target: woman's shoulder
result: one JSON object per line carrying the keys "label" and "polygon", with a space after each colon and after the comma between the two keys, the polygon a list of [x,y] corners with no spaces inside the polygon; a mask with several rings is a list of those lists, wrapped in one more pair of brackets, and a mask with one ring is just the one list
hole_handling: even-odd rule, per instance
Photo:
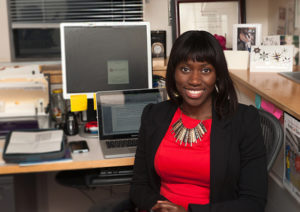
{"label": "woman's shoulder", "polygon": [[256,107],[252,105],[248,105],[239,103],[237,108],[237,112],[248,113],[250,113],[257,112],[257,111]]}
{"label": "woman's shoulder", "polygon": [[177,105],[171,101],[170,100],[166,100],[158,103],[151,103],[147,105],[144,109],[144,113],[143,114],[147,116],[156,117],[162,117],[166,114],[170,112],[175,112],[177,108]]}
{"label": "woman's shoulder", "polygon": [[167,101],[163,101],[158,103],[151,103],[149,104],[144,108],[150,111],[162,111],[169,110],[173,108],[177,108],[177,105],[171,101],[169,100],[165,100]]}
{"label": "woman's shoulder", "polygon": [[239,103],[235,115],[236,116],[243,119],[247,119],[246,120],[258,118],[259,114],[257,108],[252,105],[247,105]]}

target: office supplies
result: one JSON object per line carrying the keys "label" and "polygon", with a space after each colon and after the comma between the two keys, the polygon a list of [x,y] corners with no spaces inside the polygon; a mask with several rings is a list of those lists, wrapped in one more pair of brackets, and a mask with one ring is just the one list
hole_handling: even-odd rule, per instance
{"label": "office supplies", "polygon": [[81,140],[79,141],[73,141],[69,143],[70,148],[73,154],[74,153],[85,153],[89,151],[89,148],[86,141],[85,140]]}
{"label": "office supplies", "polygon": [[5,67],[0,72],[0,97],[1,95],[0,104],[0,137],[6,136],[10,130],[27,129],[32,129],[45,128],[49,127],[48,111],[49,105],[49,84],[46,76],[45,76],[39,72],[39,66],[33,65],[25,65],[23,66]]}
{"label": "office supplies", "polygon": [[133,166],[125,166],[123,167],[115,167],[101,168],[97,173],[93,174],[86,175],[86,181],[88,186],[91,187],[99,186],[104,185],[109,185],[126,184],[130,183],[132,181],[133,171]]}
{"label": "office supplies", "polygon": [[83,94],[81,95],[71,95],[70,97],[70,101],[71,111],[74,112],[87,110],[87,95]]}
{"label": "office supplies", "polygon": [[73,135],[77,134],[79,130],[78,128],[78,124],[77,119],[75,113],[71,112],[68,112],[66,116],[65,127],[65,133],[68,135]]}
{"label": "office supplies", "polygon": [[90,121],[92,122],[87,122],[84,127],[84,132],[94,134],[98,134],[98,122],[96,121]]}
{"label": "office supplies", "polygon": [[10,132],[6,138],[5,143],[3,154],[3,158],[6,162],[11,163],[29,162],[33,162],[54,159],[58,159],[64,157],[65,153],[65,136],[62,130],[15,130]]}
{"label": "office supplies", "polygon": [[135,155],[138,133],[140,125],[141,114],[145,106],[150,103],[157,103],[166,99],[167,97],[165,89],[132,89],[134,90],[108,91],[97,92],[96,96],[97,100],[97,111],[99,138],[102,151],[105,159],[106,158],[127,157]]}
{"label": "office supplies", "polygon": [[284,167],[283,184],[284,186],[296,200],[300,203],[300,175],[296,168],[296,160],[300,155],[300,121],[295,118],[287,113],[284,113]]}
{"label": "office supplies", "polygon": [[24,118],[18,117],[20,118],[0,118],[0,138],[5,138],[5,137],[9,132],[13,130],[26,129],[39,129],[39,127],[38,120],[34,117],[29,118],[29,117]]}

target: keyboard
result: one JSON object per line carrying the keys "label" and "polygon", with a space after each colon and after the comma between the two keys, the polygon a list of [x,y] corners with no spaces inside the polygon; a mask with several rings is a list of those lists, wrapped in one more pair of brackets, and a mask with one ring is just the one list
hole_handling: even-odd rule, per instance
{"label": "keyboard", "polygon": [[123,167],[115,167],[101,168],[99,173],[97,174],[99,175],[92,175],[88,180],[90,186],[109,185],[123,184],[127,184],[131,182],[133,173],[133,166],[125,166]]}
{"label": "keyboard", "polygon": [[138,139],[136,138],[132,139],[132,138],[130,139],[122,139],[112,140],[106,141],[106,144],[107,148],[112,148],[129,147],[133,147],[137,146]]}

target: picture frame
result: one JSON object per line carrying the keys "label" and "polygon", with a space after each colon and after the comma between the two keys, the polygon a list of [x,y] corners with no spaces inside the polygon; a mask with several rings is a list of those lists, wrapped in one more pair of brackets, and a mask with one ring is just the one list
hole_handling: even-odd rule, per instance
{"label": "picture frame", "polygon": [[262,45],[292,45],[294,46],[293,57],[293,65],[299,65],[300,63],[300,36],[298,35],[267,35],[269,36],[264,36],[262,43]]}
{"label": "picture frame", "polygon": [[266,35],[268,36],[264,36],[262,43],[262,45],[280,45],[280,35]]}
{"label": "picture frame", "polygon": [[214,35],[223,36],[226,40],[226,49],[232,49],[232,25],[235,24],[246,23],[246,17],[245,0],[175,0],[170,2],[171,6],[172,26],[173,39],[175,40],[178,36],[187,31],[192,30],[202,30],[207,31]]}
{"label": "picture frame", "polygon": [[256,46],[261,45],[262,36],[261,27],[262,29],[262,24],[234,24],[233,27],[233,39],[232,44],[233,50],[236,50],[247,51],[251,52],[251,46]]}
{"label": "picture frame", "polygon": [[292,45],[294,47],[293,50],[293,65],[299,65],[299,59],[300,47],[299,43],[300,44],[299,40],[300,36],[298,35],[280,35],[280,45]]}

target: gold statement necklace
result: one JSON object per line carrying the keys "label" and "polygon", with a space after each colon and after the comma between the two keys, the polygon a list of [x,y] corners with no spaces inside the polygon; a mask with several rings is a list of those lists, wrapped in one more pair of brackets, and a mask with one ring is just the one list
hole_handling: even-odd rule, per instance
{"label": "gold statement necklace", "polygon": [[180,116],[180,117],[172,126],[171,133],[175,135],[173,136],[177,139],[176,140],[175,142],[180,141],[180,146],[183,142],[184,143],[186,147],[188,143],[189,143],[191,147],[193,143],[197,143],[198,138],[201,142],[202,138],[207,131],[202,121],[193,128],[186,128],[183,123],[182,120],[182,110]]}

